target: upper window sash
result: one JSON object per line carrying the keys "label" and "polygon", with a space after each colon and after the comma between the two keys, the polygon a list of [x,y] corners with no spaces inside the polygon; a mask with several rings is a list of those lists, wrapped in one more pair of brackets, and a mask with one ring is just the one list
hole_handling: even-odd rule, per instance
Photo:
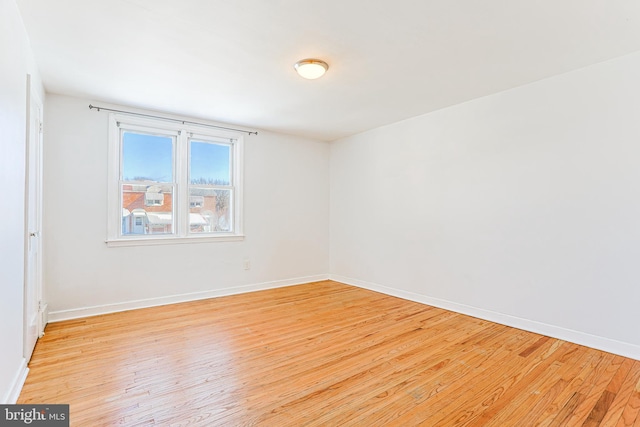
{"label": "upper window sash", "polygon": [[119,131],[119,148],[119,176],[121,181],[136,181],[135,176],[125,177],[124,174],[124,163],[125,159],[124,150],[124,137],[126,133],[135,134],[142,134],[162,138],[168,138],[172,140],[171,153],[171,168],[172,176],[168,179],[155,181],[157,182],[174,183],[176,182],[176,166],[178,139],[181,132],[171,131],[164,131],[160,129],[144,126],[139,126],[118,122],[117,124]]}

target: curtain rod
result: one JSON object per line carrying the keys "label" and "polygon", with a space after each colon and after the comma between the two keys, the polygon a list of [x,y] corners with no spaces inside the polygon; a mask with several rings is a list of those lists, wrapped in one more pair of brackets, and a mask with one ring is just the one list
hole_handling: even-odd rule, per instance
{"label": "curtain rod", "polygon": [[213,125],[205,123],[196,122],[153,115],[127,111],[107,108],[93,105],[89,104],[89,109],[96,109],[98,112],[102,110],[133,115],[143,117],[152,118],[170,121],[177,122],[184,124],[189,124],[208,127],[232,131],[241,132],[245,133],[249,135],[258,135],[258,131],[249,131],[245,130]]}

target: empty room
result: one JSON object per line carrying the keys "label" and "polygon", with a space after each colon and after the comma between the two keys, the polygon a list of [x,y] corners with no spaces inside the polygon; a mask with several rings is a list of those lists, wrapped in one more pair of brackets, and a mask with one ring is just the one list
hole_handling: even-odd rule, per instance
{"label": "empty room", "polygon": [[640,2],[635,0],[483,1],[336,1],[0,0],[0,189],[3,196],[0,239],[0,425],[127,426],[640,426]]}

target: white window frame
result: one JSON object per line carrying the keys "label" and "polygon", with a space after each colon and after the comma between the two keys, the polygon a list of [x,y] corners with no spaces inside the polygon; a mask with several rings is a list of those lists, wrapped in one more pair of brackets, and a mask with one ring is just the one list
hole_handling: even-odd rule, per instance
{"label": "white window frame", "polygon": [[[212,242],[231,241],[244,240],[243,227],[243,151],[244,141],[243,134],[199,126],[120,114],[109,113],[108,193],[107,236],[106,242],[108,247]],[[121,149],[121,129],[160,134],[175,135],[176,139],[174,150],[174,187],[172,196],[173,200],[174,230],[173,234],[122,235],[122,192],[120,187]],[[232,232],[198,233],[191,233],[189,229],[189,220],[190,204],[188,175],[189,171],[189,141],[193,135],[199,138],[225,142],[231,146],[232,205],[233,215],[232,220],[233,228]]]}

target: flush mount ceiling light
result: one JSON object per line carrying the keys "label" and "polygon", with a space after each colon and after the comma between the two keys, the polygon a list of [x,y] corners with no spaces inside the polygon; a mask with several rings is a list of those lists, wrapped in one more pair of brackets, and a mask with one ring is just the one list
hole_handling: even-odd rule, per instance
{"label": "flush mount ceiling light", "polygon": [[320,77],[325,74],[328,69],[328,65],[326,62],[316,59],[306,59],[298,61],[294,65],[294,67],[300,76],[307,79],[316,79]]}

